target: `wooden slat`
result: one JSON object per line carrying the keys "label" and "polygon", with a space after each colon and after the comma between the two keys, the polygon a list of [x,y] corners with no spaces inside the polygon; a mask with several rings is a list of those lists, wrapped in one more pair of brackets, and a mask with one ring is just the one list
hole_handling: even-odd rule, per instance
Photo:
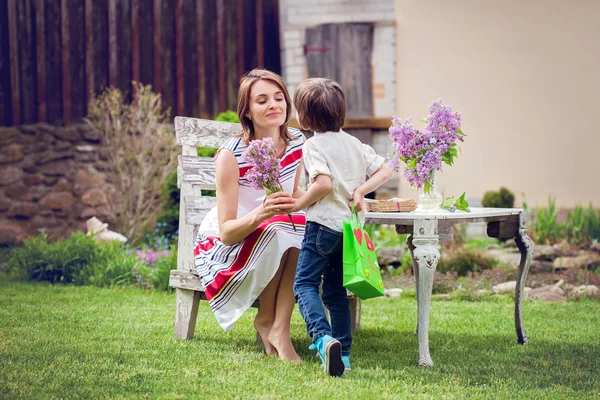
{"label": "wooden slat", "polygon": [[185,113],[184,108],[185,108],[184,87],[184,34],[183,30],[184,26],[183,21],[183,17],[184,7],[183,0],[176,0],[175,5],[175,71],[176,101],[175,108],[176,114],[181,115]]}
{"label": "wooden slat", "polygon": [[132,60],[131,55],[131,0],[117,0],[116,6],[117,20],[116,32],[118,40],[116,48],[117,62],[117,68],[118,74],[116,78],[116,86],[125,94],[124,98],[127,103],[131,100],[132,87],[131,84],[131,65]]}
{"label": "wooden slat", "polygon": [[8,4],[5,0],[4,2],[0,2],[0,126],[12,126],[11,88],[11,73],[10,64],[9,41]]}
{"label": "wooden slat", "polygon": [[187,196],[182,199],[184,202],[186,213],[185,220],[188,225],[200,225],[206,215],[212,208],[216,206],[217,202],[216,197],[196,196]]}
{"label": "wooden slat", "polygon": [[242,126],[238,123],[221,122],[217,121],[183,117],[175,117],[175,129],[178,144],[189,146],[218,148],[229,138],[237,135],[242,132]]}
{"label": "wooden slat", "polygon": [[161,28],[161,10],[162,0],[154,0],[153,5],[153,42],[154,46],[153,50],[154,72],[154,91],[159,93],[162,92],[162,61]]}
{"label": "wooden slat", "polygon": [[197,31],[202,28],[196,25],[196,0],[183,0],[182,30],[183,62],[182,66],[183,82],[182,91],[184,99],[184,103],[183,112],[175,115],[199,116],[198,109],[198,56],[196,52],[197,48]]}
{"label": "wooden slat", "polygon": [[20,88],[21,92],[20,97],[20,109],[21,123],[32,123],[36,121],[38,116],[37,111],[37,101],[35,83],[36,68],[34,65],[35,53],[36,49],[32,23],[33,19],[32,16],[33,13],[31,1],[19,1],[17,9],[19,19],[17,27],[18,37]]}
{"label": "wooden slat", "polygon": [[118,60],[117,43],[118,39],[117,34],[117,26],[118,22],[117,9],[117,0],[108,0],[108,23],[109,41],[108,39],[109,47],[109,86],[118,87],[117,81],[118,67]]}
{"label": "wooden slat", "polygon": [[238,83],[237,58],[236,53],[240,53],[243,49],[239,43],[237,43],[236,21],[236,17],[241,11],[241,9],[237,9],[235,0],[226,0],[225,29],[225,40],[226,72],[226,83],[227,101],[226,109],[231,110],[235,110],[237,107],[237,95]]}
{"label": "wooden slat", "polygon": [[244,64],[244,12],[243,14],[244,6],[244,0],[236,0],[236,6],[235,4],[236,12],[236,43],[237,47],[236,56],[237,78],[241,77],[245,73]]}
{"label": "wooden slat", "polygon": [[69,69],[71,96],[71,118],[74,120],[80,120],[86,115],[87,105],[86,82],[85,70],[86,63],[85,59],[86,55],[85,44],[85,14],[84,10],[85,0],[68,0],[69,24],[69,44],[70,50],[69,63],[70,61]]}
{"label": "wooden slat", "polygon": [[256,38],[257,46],[256,44],[257,52],[257,60],[256,65],[259,69],[264,67],[264,31],[263,12],[264,14],[263,5],[263,0],[256,0]]}
{"label": "wooden slat", "polygon": [[160,33],[161,49],[160,53],[161,61],[162,91],[163,107],[170,107],[175,110],[176,102],[175,62],[175,50],[174,46],[175,30],[175,18],[172,0],[162,0],[161,5],[160,25],[161,23]]}
{"label": "wooden slat", "polygon": [[153,27],[154,21],[153,16],[154,12],[152,2],[144,1],[143,6],[140,7],[139,12],[140,60],[139,70],[140,68],[139,82],[146,84],[151,84],[155,90],[154,83],[154,25]]}
{"label": "wooden slat", "polygon": [[46,75],[48,79],[45,84],[47,105],[47,122],[54,124],[60,124],[63,118],[63,107],[62,96],[63,84],[62,75],[63,71],[62,66],[62,61],[61,22],[61,4],[57,1],[45,2],[46,38],[45,36],[46,57],[44,61],[46,65]]}
{"label": "wooden slat", "polygon": [[131,58],[132,80],[140,83],[140,0],[131,0]]}
{"label": "wooden slat", "polygon": [[226,74],[226,53],[227,49],[225,46],[226,42],[225,37],[225,0],[216,0],[217,8],[217,73],[218,107],[218,112],[226,111],[227,105]]}
{"label": "wooden slat", "polygon": [[94,28],[94,17],[93,0],[85,0],[85,55],[86,77],[86,98],[88,105],[90,101],[95,89],[94,55],[96,51],[95,45]]}
{"label": "wooden slat", "polygon": [[20,88],[19,65],[18,25],[17,4],[18,0],[8,0],[8,20],[9,42],[9,57],[10,61],[11,83],[12,115],[12,121],[13,125],[17,125],[21,123],[20,108]]}
{"label": "wooden slat", "polygon": [[204,49],[205,45],[204,20],[204,0],[197,0],[196,5],[196,40],[197,64],[198,88],[198,111],[196,115],[207,118],[208,116],[206,97],[206,76],[204,59],[205,61],[205,53]]}
{"label": "wooden slat", "polygon": [[38,113],[37,117],[39,122],[47,122],[46,88],[45,86],[46,80],[46,71],[45,66],[46,61],[45,40],[46,35],[45,4],[45,0],[36,0],[35,4],[36,36],[36,53],[37,61],[36,65],[37,69],[37,91]]}
{"label": "wooden slat", "polygon": [[215,178],[216,172],[214,159],[205,157],[187,156],[179,155],[179,164],[181,167],[181,173],[180,182],[191,184],[198,186],[202,189],[213,190],[215,189]]}
{"label": "wooden slat", "polygon": [[61,8],[60,12],[61,18],[61,32],[62,76],[62,91],[63,109],[62,107],[63,124],[67,124],[71,123],[72,111],[71,92],[70,59],[69,11],[69,0],[61,0]]}

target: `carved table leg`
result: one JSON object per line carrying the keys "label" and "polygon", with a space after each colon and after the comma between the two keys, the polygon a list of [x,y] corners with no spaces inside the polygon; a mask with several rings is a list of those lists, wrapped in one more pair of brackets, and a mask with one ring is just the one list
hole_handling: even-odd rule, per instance
{"label": "carved table leg", "polygon": [[527,235],[527,228],[525,222],[526,215],[524,213],[520,215],[520,224],[519,231],[515,239],[516,244],[520,251],[521,255],[516,286],[515,301],[515,326],[519,344],[526,344],[528,341],[523,329],[522,304],[526,279],[534,253],[534,243]]}
{"label": "carved table leg", "polygon": [[[419,271],[417,263],[415,262],[415,258],[414,253],[415,247],[413,243],[413,235],[414,234],[410,233],[406,240],[407,245],[410,252],[412,261],[413,275],[415,279],[416,291],[416,296],[417,304],[419,304],[419,288],[418,283],[419,279],[419,275],[418,271]],[[415,330],[415,334],[418,335],[418,322]]]}
{"label": "carved table leg", "polygon": [[417,327],[418,331],[419,355],[419,366],[433,366],[433,362],[430,356],[429,349],[428,337],[430,305],[434,275],[437,264],[440,258],[440,254],[437,247],[439,240],[437,225],[437,220],[415,220],[412,241],[414,245],[413,258],[413,263],[417,264],[418,273],[417,284],[418,323]]}

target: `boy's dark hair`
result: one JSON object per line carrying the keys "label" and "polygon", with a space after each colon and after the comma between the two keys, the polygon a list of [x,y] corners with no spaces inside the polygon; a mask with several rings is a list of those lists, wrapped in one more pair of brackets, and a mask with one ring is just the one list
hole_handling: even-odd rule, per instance
{"label": "boy's dark hair", "polygon": [[294,104],[298,113],[298,122],[302,128],[317,132],[338,131],[343,127],[346,113],[346,102],[344,93],[340,85],[336,82],[332,80],[323,78],[309,78],[300,83],[295,89],[294,100]]}

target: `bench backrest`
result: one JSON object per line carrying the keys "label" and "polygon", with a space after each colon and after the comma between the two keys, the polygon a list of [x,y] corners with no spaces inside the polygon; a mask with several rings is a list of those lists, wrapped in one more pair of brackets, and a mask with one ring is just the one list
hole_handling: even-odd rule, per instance
{"label": "bench backrest", "polygon": [[179,157],[178,174],[178,184],[181,188],[181,201],[184,205],[185,215],[180,215],[180,218],[185,218],[186,224],[198,226],[206,214],[216,203],[216,198],[201,196],[201,189],[215,190],[215,166],[213,158],[197,156],[196,147],[203,147],[218,148],[228,139],[242,132],[242,126],[238,123],[233,123],[185,117],[175,117],[176,143],[182,146],[182,153]]}

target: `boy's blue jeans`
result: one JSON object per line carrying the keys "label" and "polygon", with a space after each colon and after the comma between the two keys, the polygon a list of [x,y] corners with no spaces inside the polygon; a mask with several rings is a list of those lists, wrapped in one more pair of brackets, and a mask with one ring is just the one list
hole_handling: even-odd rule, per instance
{"label": "boy's blue jeans", "polygon": [[[342,356],[349,356],[352,342],[351,329],[351,319],[347,292],[342,283],[343,271],[343,264],[342,257],[343,247],[342,232],[338,232],[312,221],[307,221],[304,239],[301,246],[294,285],[294,293],[301,313],[307,325],[307,330],[314,343],[320,336],[329,335],[340,341],[342,348]],[[329,311],[331,320],[331,326],[328,321],[323,304],[323,302]],[[323,282],[322,293],[322,302],[319,294],[319,287]]]}

